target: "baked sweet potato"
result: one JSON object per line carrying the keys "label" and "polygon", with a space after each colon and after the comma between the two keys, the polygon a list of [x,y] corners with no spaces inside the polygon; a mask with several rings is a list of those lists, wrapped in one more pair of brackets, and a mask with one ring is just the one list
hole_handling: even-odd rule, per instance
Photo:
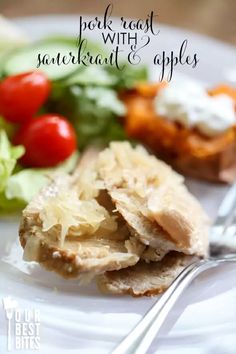
{"label": "baked sweet potato", "polygon": [[[127,114],[124,120],[125,129],[129,137],[135,138],[145,144],[161,158],[169,163],[183,174],[210,181],[231,183],[236,177],[236,124],[225,132],[214,137],[208,137],[203,135],[196,129],[188,129],[177,123],[157,115],[154,108],[154,98],[158,92],[165,84],[156,85],[142,84],[131,92],[126,93],[123,99],[127,107]],[[227,94],[236,100],[236,90],[225,85],[221,85],[209,91],[209,95]]]}

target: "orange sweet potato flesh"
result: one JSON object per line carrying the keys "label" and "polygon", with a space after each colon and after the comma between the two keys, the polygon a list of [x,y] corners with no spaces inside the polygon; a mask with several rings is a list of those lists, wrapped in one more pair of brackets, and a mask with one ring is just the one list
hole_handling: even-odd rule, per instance
{"label": "orange sweet potato flesh", "polygon": [[[155,85],[144,84],[140,85],[134,90],[125,94],[123,99],[127,107],[127,114],[124,120],[125,129],[129,137],[135,138],[143,143],[160,157],[169,163],[175,168],[184,174],[199,178],[217,182],[222,182],[231,183],[236,177],[236,125],[220,135],[210,138],[203,135],[195,129],[187,129],[179,124],[157,115],[154,108],[154,97],[165,84]],[[222,85],[210,91],[209,94],[214,95],[225,93],[234,98],[236,103],[236,90]]]}
{"label": "orange sweet potato flesh", "polygon": [[216,96],[214,95],[224,94],[230,96],[235,102],[236,105],[236,88],[231,87],[225,84],[221,84],[209,90],[208,91],[209,95]]}

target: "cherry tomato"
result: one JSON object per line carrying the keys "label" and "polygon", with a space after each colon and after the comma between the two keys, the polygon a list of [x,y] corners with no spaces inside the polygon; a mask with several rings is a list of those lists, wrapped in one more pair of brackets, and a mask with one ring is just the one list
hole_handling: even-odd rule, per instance
{"label": "cherry tomato", "polygon": [[34,167],[49,167],[54,166],[68,158],[76,149],[76,137],[74,129],[70,123],[63,117],[55,114],[47,114],[32,119],[21,126],[13,139],[13,143],[17,145],[20,144],[24,146],[26,151],[21,160],[23,165]]}
{"label": "cherry tomato", "polygon": [[50,94],[51,86],[50,82],[44,73],[37,71],[33,71],[8,77],[3,80],[0,84],[0,113],[7,121],[15,123],[21,123],[26,121],[36,114],[38,110],[45,102]]}

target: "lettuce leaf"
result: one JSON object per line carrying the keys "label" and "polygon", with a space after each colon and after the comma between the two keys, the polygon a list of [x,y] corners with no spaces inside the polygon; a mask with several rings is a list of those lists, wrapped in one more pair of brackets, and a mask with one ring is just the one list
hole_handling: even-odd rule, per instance
{"label": "lettuce leaf", "polygon": [[91,85],[104,87],[104,86],[112,88],[116,90],[120,90],[131,89],[139,82],[147,80],[148,76],[147,68],[145,66],[135,67],[124,62],[123,69],[124,70],[120,70],[115,67],[109,66],[100,67],[91,65],[87,67],[83,67],[78,70],[74,73],[67,79],[64,81],[63,85],[70,86],[74,85],[87,86],[91,86]]}
{"label": "lettuce leaf", "polygon": [[71,90],[74,97],[74,108],[77,113],[73,116],[72,121],[77,133],[79,146],[81,149],[92,143],[98,143],[105,144],[112,140],[121,140],[125,139],[125,134],[118,116],[123,116],[126,112],[125,106],[119,98],[117,92],[109,88],[90,86],[83,87],[74,86]]}
{"label": "lettuce leaf", "polygon": [[16,199],[20,200],[24,203],[28,203],[39,191],[39,190],[49,182],[49,179],[46,174],[36,169],[25,169],[15,174],[10,177],[6,186],[5,193],[7,200],[11,200]]}
{"label": "lettuce leaf", "polygon": [[19,159],[24,153],[24,147],[22,146],[12,146],[5,131],[4,130],[0,130],[0,192],[4,191],[4,189],[5,189],[9,179],[16,165],[17,159]]}
{"label": "lettuce leaf", "polygon": [[[53,178],[53,176],[59,173],[70,173],[76,166],[78,159],[78,152],[76,152],[64,162],[53,168],[31,168],[23,169],[20,165],[16,164],[16,159],[7,159],[8,163],[4,162],[4,166],[8,165],[7,172],[5,167],[4,180],[2,177],[1,172],[2,162],[1,145],[6,145],[6,133],[1,135],[0,136],[0,183],[1,187],[0,194],[0,214],[4,213],[16,211],[23,208],[40,190],[43,187]],[[11,155],[15,157],[20,157],[21,156],[19,147],[10,147]],[[6,154],[6,146],[4,150],[4,156],[10,156]],[[7,138],[7,143],[8,147],[11,146]],[[19,172],[15,171],[19,170]]]}
{"label": "lettuce leaf", "polygon": [[114,83],[113,88],[120,91],[134,88],[136,84],[140,82],[147,81],[148,77],[148,72],[147,67],[142,65],[136,66],[125,63],[124,62],[123,69],[124,70],[119,70],[119,69],[113,66],[107,66],[106,69],[107,73],[111,76],[116,78]]}
{"label": "lettuce leaf", "polygon": [[53,175],[60,173],[69,173],[75,168],[78,158],[78,153],[76,152],[64,162],[60,164],[54,168],[32,168],[24,169],[19,172],[14,174],[9,178],[5,191],[5,195],[8,200],[15,199],[21,200],[24,203],[28,203],[40,190],[43,187],[52,179]]}
{"label": "lettuce leaf", "polygon": [[14,134],[15,133],[17,128],[15,127],[17,126],[8,122],[2,117],[0,115],[0,131],[3,130],[6,132],[7,136],[11,138]]}
{"label": "lettuce leaf", "polygon": [[104,68],[90,65],[92,66],[85,67],[77,71],[71,76],[67,79],[65,83],[67,86],[78,85],[84,86],[88,85],[103,86],[112,86],[117,83],[115,82],[117,81],[116,77],[106,71]]}
{"label": "lettuce leaf", "polygon": [[9,213],[16,212],[24,208],[25,206],[25,202],[21,201],[23,200],[15,199],[10,199],[12,200],[7,199],[7,198],[4,192],[0,193],[0,215]]}

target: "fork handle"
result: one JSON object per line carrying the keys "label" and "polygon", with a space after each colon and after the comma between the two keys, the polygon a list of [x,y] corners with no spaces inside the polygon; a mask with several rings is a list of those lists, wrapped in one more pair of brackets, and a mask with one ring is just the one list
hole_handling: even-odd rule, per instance
{"label": "fork handle", "polygon": [[191,264],[184,269],[160,298],[156,302],[137,325],[119,345],[115,349],[111,354],[145,354],[152,342],[158,333],[166,318],[172,308],[180,296],[193,279],[199,274],[207,269],[215,267],[226,262],[236,262],[236,256],[234,255],[233,257],[203,260]]}

